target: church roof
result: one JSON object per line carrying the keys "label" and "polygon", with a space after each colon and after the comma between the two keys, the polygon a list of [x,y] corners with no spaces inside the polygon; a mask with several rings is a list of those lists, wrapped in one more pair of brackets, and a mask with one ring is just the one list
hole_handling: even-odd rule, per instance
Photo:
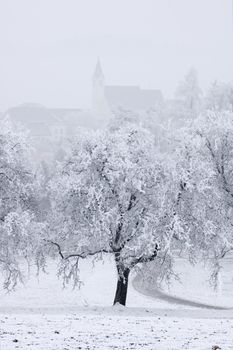
{"label": "church roof", "polygon": [[135,110],[145,110],[156,106],[157,103],[162,101],[163,98],[160,90],[152,89],[142,89],[137,86],[105,86],[105,95],[108,102],[111,108],[123,107],[128,109]]}

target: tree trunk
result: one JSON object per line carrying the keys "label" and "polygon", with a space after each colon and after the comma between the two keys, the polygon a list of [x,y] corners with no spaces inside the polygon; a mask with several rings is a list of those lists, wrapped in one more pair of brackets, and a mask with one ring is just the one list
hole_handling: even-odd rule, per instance
{"label": "tree trunk", "polygon": [[128,286],[128,281],[130,270],[131,269],[126,268],[122,270],[122,269],[117,266],[118,278],[116,291],[113,305],[116,305],[114,304],[118,303],[124,306],[126,305],[127,292]]}

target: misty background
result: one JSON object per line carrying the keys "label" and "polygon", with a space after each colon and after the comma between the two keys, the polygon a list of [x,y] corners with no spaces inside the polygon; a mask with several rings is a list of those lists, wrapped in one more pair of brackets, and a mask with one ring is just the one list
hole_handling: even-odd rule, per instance
{"label": "misty background", "polygon": [[92,74],[98,57],[100,58],[107,84],[122,85],[139,85],[144,88],[161,89],[165,97],[171,97],[176,89],[179,82],[192,65],[198,70],[201,89],[206,89],[215,79],[227,82],[233,80],[233,21],[232,0],[97,0],[42,0],[38,1],[26,0],[0,0],[0,112],[12,106],[27,102],[39,103],[51,107],[74,107],[87,108],[91,103]]}

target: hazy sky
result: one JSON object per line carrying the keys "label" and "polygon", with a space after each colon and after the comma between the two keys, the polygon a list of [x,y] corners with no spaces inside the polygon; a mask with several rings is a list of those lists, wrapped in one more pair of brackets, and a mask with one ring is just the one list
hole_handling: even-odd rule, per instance
{"label": "hazy sky", "polygon": [[161,88],[165,96],[171,96],[182,77],[191,66],[195,66],[199,71],[200,83],[204,88],[215,79],[226,81],[233,80],[233,41],[232,0],[0,0],[0,110],[4,110],[10,106],[26,102],[35,102],[50,106],[71,107],[85,107],[90,105],[91,95],[91,78],[98,55],[100,57],[107,84],[133,85],[137,84],[147,88]]}

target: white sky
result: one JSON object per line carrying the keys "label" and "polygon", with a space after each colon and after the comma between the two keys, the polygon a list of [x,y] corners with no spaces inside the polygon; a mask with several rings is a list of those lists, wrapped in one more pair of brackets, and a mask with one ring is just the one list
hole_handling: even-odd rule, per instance
{"label": "white sky", "polygon": [[98,55],[100,57],[107,83],[127,85],[137,84],[147,88],[160,88],[166,96],[171,96],[180,80],[191,66],[198,68],[201,86],[205,88],[215,79],[226,81],[233,80],[233,41],[232,0],[0,0],[0,111],[10,106],[26,102],[38,102],[49,106],[68,107],[84,107],[90,105],[91,87],[91,78]]}

